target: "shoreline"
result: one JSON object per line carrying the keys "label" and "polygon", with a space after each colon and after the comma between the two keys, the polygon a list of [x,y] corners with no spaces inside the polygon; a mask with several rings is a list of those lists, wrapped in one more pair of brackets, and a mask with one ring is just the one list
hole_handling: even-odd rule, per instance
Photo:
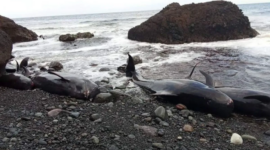
{"label": "shoreline", "polygon": [[[1,96],[0,103],[0,119],[5,121],[0,121],[0,147],[4,148],[13,149],[77,149],[75,148],[84,149],[132,149],[136,150],[143,149],[157,149],[154,143],[162,144],[163,149],[239,149],[247,150],[250,149],[269,149],[270,147],[264,142],[267,142],[267,136],[262,134],[268,130],[270,125],[268,121],[261,120],[255,117],[233,114],[233,117],[227,119],[214,117],[209,114],[191,111],[186,115],[172,105],[165,102],[155,100],[147,101],[141,104],[134,104],[128,101],[124,98],[120,98],[116,102],[112,102],[105,104],[95,104],[88,101],[83,101],[46,93],[40,90],[28,91],[21,91],[0,87]],[[160,120],[153,116],[153,112],[159,106],[163,106],[172,112],[172,116],[163,120],[167,123],[158,123]],[[232,133],[245,134],[255,137],[257,140],[250,140],[244,139],[243,145],[234,145],[229,143]],[[61,114],[55,117],[49,117],[47,114],[49,110],[61,107],[65,110],[80,113],[79,117],[72,117],[65,114]],[[158,136],[152,136],[148,133],[134,127],[135,123],[141,126],[148,126],[156,128],[158,131]],[[191,132],[185,132],[182,127],[187,124],[191,125],[195,130]],[[93,114],[97,114],[98,118],[94,121],[91,120]]]}

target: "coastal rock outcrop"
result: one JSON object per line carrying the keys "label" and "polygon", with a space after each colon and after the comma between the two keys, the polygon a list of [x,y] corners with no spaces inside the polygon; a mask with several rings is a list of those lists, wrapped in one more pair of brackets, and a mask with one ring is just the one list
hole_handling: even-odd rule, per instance
{"label": "coastal rock outcrop", "polygon": [[222,1],[213,1],[211,2],[185,5],[181,6],[177,3],[170,4],[161,11],[147,20],[141,24],[129,30],[128,35],[129,39],[138,41],[154,43],[177,44],[187,43],[194,42],[204,42],[217,41],[238,39],[254,37],[259,33],[251,28],[249,20],[238,7],[238,6],[230,2]]}
{"label": "coastal rock outcrop", "polygon": [[5,72],[5,68],[6,64],[11,57],[12,47],[12,42],[10,38],[5,32],[0,29],[0,75]]}
{"label": "coastal rock outcrop", "polygon": [[64,35],[60,35],[59,40],[60,41],[66,42],[75,41],[76,37],[74,35],[70,34],[66,34]]}
{"label": "coastal rock outcrop", "polygon": [[13,43],[20,42],[34,41],[37,40],[37,34],[30,30],[22,26],[17,24],[12,20],[6,17],[0,15],[0,29],[1,29],[9,35]]}
{"label": "coastal rock outcrop", "polygon": [[89,32],[85,32],[81,33],[80,32],[76,34],[70,34],[60,35],[59,40],[59,41],[66,42],[74,41],[79,38],[90,38],[94,37],[94,34],[93,34]]}

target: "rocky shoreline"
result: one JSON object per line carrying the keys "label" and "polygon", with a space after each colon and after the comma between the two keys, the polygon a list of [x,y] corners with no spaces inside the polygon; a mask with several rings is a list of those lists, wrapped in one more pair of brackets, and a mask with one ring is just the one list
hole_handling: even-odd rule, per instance
{"label": "rocky shoreline", "polygon": [[[267,120],[235,114],[233,117],[226,119],[199,112],[194,112],[190,110],[177,110],[175,106],[159,100],[154,99],[150,99],[142,103],[134,104],[125,97],[119,97],[115,102],[111,102],[104,104],[97,104],[86,101],[77,100],[66,97],[49,94],[39,90],[29,91],[21,91],[0,87],[1,96],[0,103],[0,119],[2,120],[0,124],[0,147],[3,149],[94,149],[106,150],[131,149],[137,150],[146,149],[192,150],[212,149],[216,150],[231,149],[255,150],[256,149],[269,149],[269,137],[263,133],[269,130],[269,123]],[[238,145],[230,144],[230,138],[233,132],[242,135],[244,141],[242,145]],[[64,113],[54,117],[49,117],[47,113],[56,108],[60,108],[74,113],[76,115],[70,115]],[[160,115],[165,112],[168,115],[163,119],[156,117],[160,105],[165,108],[166,112],[159,111]]]}

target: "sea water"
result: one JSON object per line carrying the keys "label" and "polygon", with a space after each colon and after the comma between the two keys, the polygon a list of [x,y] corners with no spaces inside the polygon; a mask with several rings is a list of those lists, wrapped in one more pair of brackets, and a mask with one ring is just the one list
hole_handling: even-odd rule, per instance
{"label": "sea water", "polygon": [[[159,67],[164,63],[187,62],[206,54],[199,51],[187,51],[179,53],[171,54],[167,58],[160,61],[153,61],[159,57],[156,53],[168,49],[178,50],[197,47],[210,48],[229,48],[236,49],[244,54],[246,58],[245,62],[260,65],[270,65],[270,3],[265,3],[261,4],[254,4],[238,5],[245,15],[249,18],[252,27],[260,33],[257,37],[248,39],[235,40],[214,42],[196,43],[169,45],[156,43],[156,44],[132,41],[127,38],[129,29],[140,24],[145,21],[150,17],[159,12],[159,10],[152,11],[130,12],[126,12],[99,14],[88,14],[82,15],[60,16],[25,18],[14,19],[15,22],[32,30],[39,35],[43,35],[45,39],[41,38],[37,41],[14,44],[13,53],[19,61],[25,57],[30,57],[39,64],[45,64],[52,61],[59,61],[65,66],[63,71],[80,74],[95,81],[105,78],[115,78],[117,71],[117,67],[126,63],[128,51],[133,55],[138,55],[143,59],[143,63],[137,66],[139,68],[145,66],[152,66]],[[94,34],[94,38],[86,40],[82,39],[72,43],[64,43],[57,40],[61,34],[73,33],[90,32]],[[104,67],[112,70],[109,72],[100,72],[99,69]],[[249,56],[258,58],[261,61],[249,59]],[[266,75],[262,72],[257,75],[263,77]],[[153,57],[144,57],[149,55]],[[90,65],[97,64],[97,66]]]}

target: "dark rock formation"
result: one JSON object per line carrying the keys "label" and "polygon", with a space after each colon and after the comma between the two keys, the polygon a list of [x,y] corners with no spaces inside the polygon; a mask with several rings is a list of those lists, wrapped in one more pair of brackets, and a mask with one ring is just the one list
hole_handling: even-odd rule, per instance
{"label": "dark rock formation", "polygon": [[94,34],[90,33],[91,32],[87,32],[81,33],[80,32],[76,34],[76,38],[90,38],[94,37]]}
{"label": "dark rock formation", "polygon": [[17,24],[12,20],[3,16],[0,15],[0,29],[1,29],[9,35],[13,43],[20,42],[24,42],[37,40],[37,34],[30,30]]}
{"label": "dark rock formation", "polygon": [[12,42],[10,38],[5,32],[0,29],[0,75],[4,73],[5,71],[5,67],[9,59],[11,59],[12,46]]}
{"label": "dark rock formation", "polygon": [[64,35],[60,35],[59,40],[59,41],[66,42],[75,41],[76,37],[74,35],[70,34],[66,34]]}
{"label": "dark rock formation", "polygon": [[128,34],[128,38],[132,40],[155,43],[175,44],[179,44],[193,42],[205,42],[226,40],[239,39],[245,38],[254,37],[258,34],[255,30],[251,28],[249,20],[236,5],[230,2],[222,1],[213,1],[211,2],[185,5],[181,6],[177,3],[173,3],[169,5],[157,14],[147,20],[140,25],[133,28],[129,30]]}
{"label": "dark rock formation", "polygon": [[59,62],[58,61],[54,61],[50,63],[49,68],[49,69],[53,69],[55,71],[61,71],[59,70],[63,69],[63,65]]}
{"label": "dark rock formation", "polygon": [[80,32],[76,34],[70,34],[60,35],[59,40],[59,41],[66,42],[74,41],[79,38],[90,38],[94,37],[94,34],[90,33],[91,32],[87,32],[81,33]]}

